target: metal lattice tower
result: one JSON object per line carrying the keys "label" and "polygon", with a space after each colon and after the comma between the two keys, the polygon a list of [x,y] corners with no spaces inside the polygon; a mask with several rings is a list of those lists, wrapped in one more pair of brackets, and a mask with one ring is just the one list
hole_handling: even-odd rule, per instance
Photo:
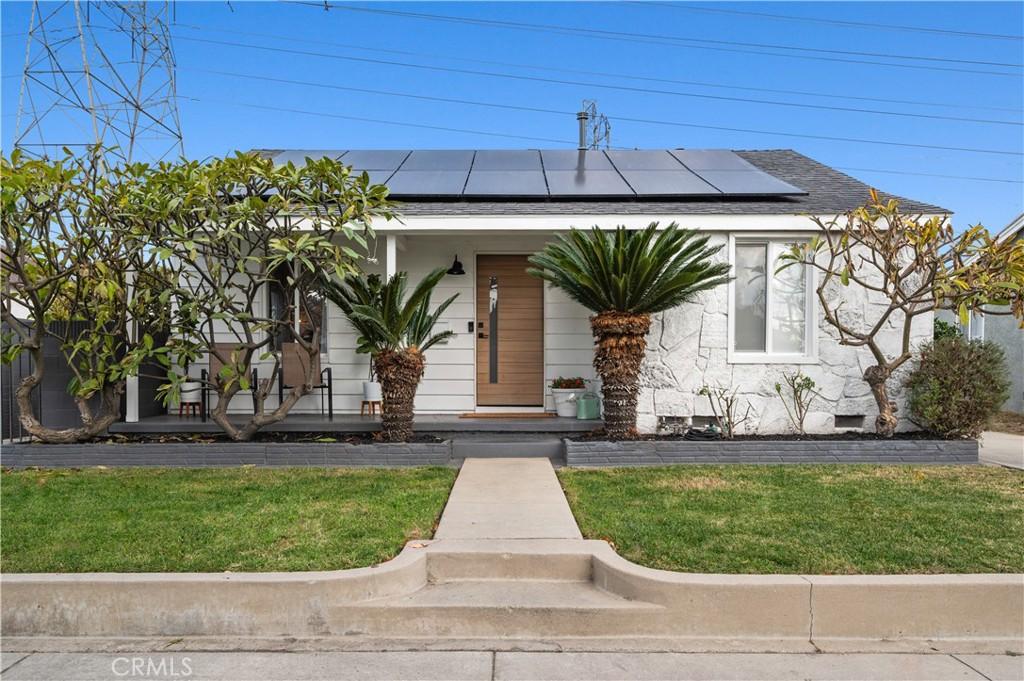
{"label": "metal lattice tower", "polygon": [[56,3],[35,1],[32,7],[16,124],[15,146],[34,156],[60,157],[64,146],[79,154],[89,145],[102,144],[111,162],[154,161],[178,157],[184,153],[176,96],[175,63],[169,27],[174,9],[170,1],[127,2],[72,0]]}
{"label": "metal lattice tower", "polygon": [[586,144],[587,148],[592,149],[609,148],[611,141],[611,127],[607,116],[599,113],[597,107],[597,102],[593,100],[583,100],[582,105],[582,111],[587,114],[588,125],[586,135]]}

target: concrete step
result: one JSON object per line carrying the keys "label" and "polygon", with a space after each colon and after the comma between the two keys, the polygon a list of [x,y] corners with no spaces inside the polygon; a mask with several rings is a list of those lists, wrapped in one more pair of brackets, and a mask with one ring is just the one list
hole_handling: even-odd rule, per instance
{"label": "concrete step", "polygon": [[454,433],[452,444],[454,459],[476,458],[520,458],[531,457],[564,460],[564,442],[556,437],[532,438],[528,439],[502,433],[497,433],[481,438],[467,438]]}
{"label": "concrete step", "polygon": [[329,613],[333,626],[347,635],[393,637],[519,637],[636,635],[648,629],[646,624],[661,618],[665,608],[647,603],[627,600],[599,589],[589,581],[541,580],[457,580],[428,586],[410,595],[332,608]]}
{"label": "concrete step", "polygon": [[427,553],[428,582],[435,583],[462,580],[516,580],[589,581],[592,577],[592,564],[593,542],[578,540],[570,542],[546,539],[522,540],[444,540],[432,543]]}

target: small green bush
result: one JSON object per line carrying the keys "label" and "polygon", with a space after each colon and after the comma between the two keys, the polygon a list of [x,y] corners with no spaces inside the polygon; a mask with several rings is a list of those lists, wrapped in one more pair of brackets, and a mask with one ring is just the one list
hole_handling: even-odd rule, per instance
{"label": "small green bush", "polygon": [[934,319],[933,338],[937,340],[950,337],[961,337],[962,333],[957,325],[952,323],[947,322],[940,319]]}
{"label": "small green bush", "polygon": [[908,378],[906,385],[909,391],[909,406],[912,419],[922,427],[946,438],[976,438],[1009,396],[1009,382],[1002,350],[994,343],[966,340],[958,335],[936,339],[922,349],[919,363]]}

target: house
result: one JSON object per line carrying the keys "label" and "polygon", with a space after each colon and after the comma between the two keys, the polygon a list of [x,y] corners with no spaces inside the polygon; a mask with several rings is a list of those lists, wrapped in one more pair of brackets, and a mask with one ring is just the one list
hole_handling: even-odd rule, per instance
{"label": "house", "polygon": [[[587,310],[526,273],[527,258],[558,233],[573,228],[636,226],[673,222],[708,234],[734,268],[735,282],[655,319],[642,380],[638,425],[644,432],[708,419],[712,413],[706,400],[695,395],[702,384],[733,386],[750,410],[749,432],[784,432],[789,428],[783,405],[773,388],[782,372],[801,370],[815,380],[819,394],[807,423],[815,431],[872,426],[876,406],[861,375],[871,358],[839,343],[819,312],[811,269],[795,267],[776,274],[773,260],[789,243],[808,238],[817,231],[809,216],[835,216],[866,202],[869,186],[792,150],[450,150],[261,150],[276,162],[302,162],[307,157],[332,156],[388,186],[399,204],[400,220],[377,225],[368,271],[390,274],[404,269],[414,281],[439,265],[451,268],[434,297],[460,296],[441,322],[457,334],[448,344],[431,349],[416,403],[419,414],[553,410],[549,382],[560,375],[595,379]],[[332,368],[334,411],[358,414],[369,358],[355,353],[355,335],[337,309],[327,306],[322,364]],[[863,290],[844,290],[849,313],[857,314],[871,304]],[[904,210],[928,215],[949,213],[945,208],[900,198]],[[922,343],[931,337],[932,319],[920,316],[915,338]],[[293,412],[320,412],[319,397],[306,396]],[[246,400],[239,399],[231,407],[246,410]]]}
{"label": "house", "polygon": [[[978,312],[971,314],[966,325],[962,324],[954,312],[943,310],[936,316],[944,321],[959,325],[965,337],[976,340],[986,340],[999,345],[1003,350],[1011,384],[1010,396],[1002,409],[1020,414],[1024,412],[1024,331],[1020,327],[1019,323],[1012,315],[997,315]],[[1001,242],[1014,241],[1024,239],[1024,212],[1007,225],[996,237],[996,241]]]}

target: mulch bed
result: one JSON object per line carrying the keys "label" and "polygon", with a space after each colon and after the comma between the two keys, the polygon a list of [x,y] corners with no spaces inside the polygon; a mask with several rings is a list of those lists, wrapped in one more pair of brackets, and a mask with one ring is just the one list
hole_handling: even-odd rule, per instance
{"label": "mulch bed", "polygon": [[[899,432],[895,434],[890,438],[884,438],[873,432],[853,432],[802,435],[793,433],[771,434],[747,434],[734,436],[731,441],[861,441],[892,440],[939,440],[948,439],[936,434],[925,431]],[[691,441],[682,433],[667,433],[663,434],[642,434],[632,439],[636,441]],[[599,429],[589,432],[570,435],[567,439],[574,441],[605,441],[609,439],[603,430]],[[705,441],[723,441],[724,437],[717,440],[692,440],[696,442]]]}
{"label": "mulch bed", "polygon": [[[252,442],[305,443],[326,443],[371,444],[381,442],[380,434],[375,432],[346,433],[328,432],[272,432],[259,432],[253,437]],[[173,443],[220,443],[233,442],[228,436],[219,433],[201,434],[118,434],[94,439],[89,442],[106,444]],[[437,443],[445,441],[437,436],[428,434],[416,434],[409,442],[420,443]]]}

